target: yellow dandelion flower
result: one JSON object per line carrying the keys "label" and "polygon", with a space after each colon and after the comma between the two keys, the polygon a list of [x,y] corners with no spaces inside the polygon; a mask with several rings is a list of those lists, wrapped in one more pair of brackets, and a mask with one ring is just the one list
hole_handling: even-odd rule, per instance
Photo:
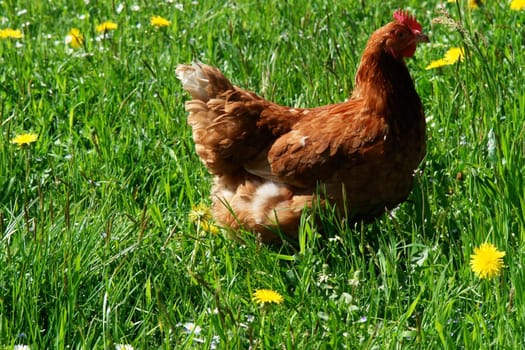
{"label": "yellow dandelion flower", "polygon": [[34,142],[38,139],[38,135],[37,134],[29,133],[24,133],[26,134],[21,134],[14,137],[11,141],[12,144],[16,144],[21,147],[28,145]]}
{"label": "yellow dandelion flower", "polygon": [[209,231],[212,235],[216,235],[219,234],[220,230],[218,226],[211,224],[210,224],[208,228],[208,233]]}
{"label": "yellow dandelion flower", "polygon": [[439,59],[431,62],[426,68],[426,70],[432,69],[448,65],[450,65],[454,64],[459,61],[462,61],[464,57],[464,50],[463,48],[453,47],[447,51],[442,59]]}
{"label": "yellow dandelion flower", "polygon": [[204,231],[211,233],[213,235],[217,235],[220,231],[219,227],[218,227],[212,223],[211,223],[208,221],[203,221],[201,222],[200,223],[200,228]]}
{"label": "yellow dandelion flower", "polygon": [[203,203],[199,203],[198,205],[194,206],[188,215],[190,222],[206,222],[211,220],[212,218],[211,211],[210,209],[207,205]]}
{"label": "yellow dandelion flower", "polygon": [[[473,9],[478,8],[481,3],[481,0],[469,0],[468,2],[468,6]],[[459,1],[455,0],[448,0],[449,3],[456,3]]]}
{"label": "yellow dandelion flower", "polygon": [[152,16],[150,20],[151,25],[157,27],[166,27],[171,25],[171,21],[159,16]]}
{"label": "yellow dandelion flower", "polygon": [[0,29],[0,39],[19,39],[23,38],[23,34],[20,30],[16,29],[7,28],[5,29]]}
{"label": "yellow dandelion flower", "polygon": [[480,278],[490,278],[498,275],[503,267],[503,257],[505,256],[505,252],[499,251],[493,244],[489,243],[483,243],[478,247],[474,249],[474,254],[472,254],[470,262],[471,268],[476,275]]}
{"label": "yellow dandelion flower", "polygon": [[72,28],[66,37],[65,42],[70,45],[74,48],[79,48],[83,46],[84,44],[84,37],[80,30],[76,28]]}
{"label": "yellow dandelion flower", "polygon": [[283,296],[277,292],[267,289],[259,289],[254,292],[252,300],[258,304],[262,304],[271,303],[281,304],[284,300]]}
{"label": "yellow dandelion flower", "polygon": [[525,9],[525,0],[513,0],[512,2],[511,0],[510,8],[513,10],[521,10]]}
{"label": "yellow dandelion flower", "polygon": [[464,48],[454,47],[445,52],[444,59],[451,64],[455,63],[459,60],[463,60],[464,56]]}
{"label": "yellow dandelion flower", "polygon": [[473,9],[478,8],[481,3],[481,1],[479,0],[469,0],[468,2],[468,6]]}
{"label": "yellow dandelion flower", "polygon": [[448,65],[448,63],[443,59],[433,60],[429,65],[426,66],[426,70],[434,69],[437,68],[442,67]]}
{"label": "yellow dandelion flower", "polygon": [[117,23],[109,21],[106,21],[96,26],[96,31],[100,33],[105,33],[114,30],[116,30],[118,27]]}

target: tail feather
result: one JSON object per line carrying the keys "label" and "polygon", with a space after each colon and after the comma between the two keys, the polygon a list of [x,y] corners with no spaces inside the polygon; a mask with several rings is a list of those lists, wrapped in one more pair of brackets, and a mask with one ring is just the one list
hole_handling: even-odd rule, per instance
{"label": "tail feather", "polygon": [[176,70],[178,79],[182,82],[183,88],[191,94],[192,100],[186,102],[185,106],[189,114],[187,124],[191,125],[197,153],[210,172],[216,175],[235,172],[242,168],[244,163],[266,148],[271,139],[269,131],[259,128],[257,124],[260,114],[267,102],[256,95],[234,87],[224,75],[216,68],[201,63],[194,63],[190,65],[179,65]]}
{"label": "tail feather", "polygon": [[218,69],[204,64],[194,62],[192,65],[179,65],[176,70],[177,78],[182,82],[183,88],[189,92],[193,99],[197,99],[206,102],[222,93],[233,89],[233,85],[229,81]]}

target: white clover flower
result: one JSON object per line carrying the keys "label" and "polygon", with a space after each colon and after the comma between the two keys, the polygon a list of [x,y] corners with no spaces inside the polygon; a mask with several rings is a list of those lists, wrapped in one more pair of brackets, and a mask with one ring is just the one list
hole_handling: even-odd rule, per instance
{"label": "white clover flower", "polygon": [[115,344],[115,350],[134,350],[133,346],[129,344]]}
{"label": "white clover flower", "polygon": [[14,345],[14,350],[30,350],[30,347],[27,345]]}
{"label": "white clover flower", "polygon": [[201,333],[202,329],[200,326],[196,325],[192,322],[188,322],[179,325],[182,326],[184,328],[184,332],[187,333],[193,333],[194,335],[198,335]]}

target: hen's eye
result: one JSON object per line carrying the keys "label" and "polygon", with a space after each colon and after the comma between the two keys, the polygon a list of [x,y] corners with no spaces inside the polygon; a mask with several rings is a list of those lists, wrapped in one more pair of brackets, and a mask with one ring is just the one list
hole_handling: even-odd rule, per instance
{"label": "hen's eye", "polygon": [[402,39],[404,38],[406,33],[403,31],[398,31],[397,33],[396,31],[396,36],[398,39]]}

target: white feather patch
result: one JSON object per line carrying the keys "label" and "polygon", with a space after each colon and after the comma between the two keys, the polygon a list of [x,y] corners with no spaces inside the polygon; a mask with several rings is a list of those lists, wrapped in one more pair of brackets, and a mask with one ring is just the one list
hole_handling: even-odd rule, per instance
{"label": "white feather patch", "polygon": [[267,208],[269,202],[276,197],[280,196],[280,187],[275,183],[271,182],[267,182],[262,185],[255,191],[251,205],[251,211],[257,223],[262,223],[265,219]]}

